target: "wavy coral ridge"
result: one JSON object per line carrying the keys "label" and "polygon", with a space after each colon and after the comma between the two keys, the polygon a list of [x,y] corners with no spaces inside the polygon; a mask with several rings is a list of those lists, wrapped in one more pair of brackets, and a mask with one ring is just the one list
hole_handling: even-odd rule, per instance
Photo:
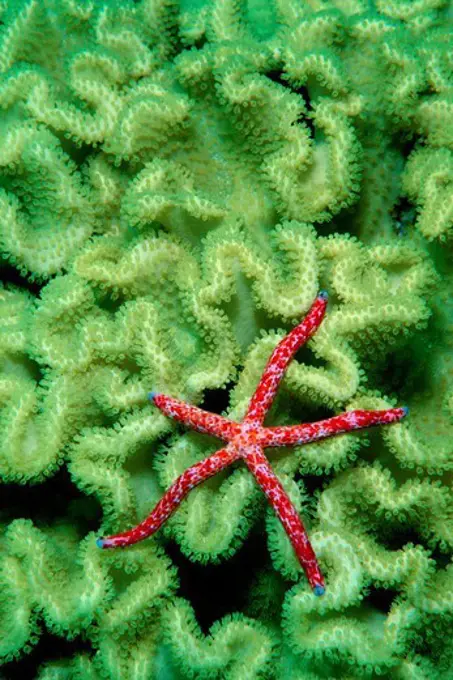
{"label": "wavy coral ridge", "polygon": [[[339,0],[326,2],[287,0],[200,0],[87,3],[80,0],[2,0],[0,10],[0,470],[2,507],[0,542],[0,674],[24,677],[159,680],[169,678],[384,678],[448,680],[452,676],[453,548],[451,424],[453,415],[451,201],[453,137],[451,124],[453,29],[450,4],[443,0]],[[353,409],[382,409],[408,402],[411,413],[405,422],[368,435],[349,434],[268,457],[298,512],[309,518],[309,530],[329,586],[323,598],[312,598],[286,537],[244,470],[232,469],[194,490],[159,536],[129,550],[105,554],[95,548],[94,533],[110,533],[141,520],[179,474],[216,448],[195,434],[182,433],[146,401],[150,387],[208,408],[219,403],[229,419],[240,419],[271,350],[306,311],[319,288],[329,289],[331,299],[324,326],[289,368],[268,425],[288,425]]]}

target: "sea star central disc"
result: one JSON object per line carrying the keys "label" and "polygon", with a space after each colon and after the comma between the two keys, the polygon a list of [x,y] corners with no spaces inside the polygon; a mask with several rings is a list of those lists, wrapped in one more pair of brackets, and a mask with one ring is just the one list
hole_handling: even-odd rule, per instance
{"label": "sea star central disc", "polygon": [[327,293],[321,290],[305,318],[277,345],[267,363],[260,381],[252,397],[244,419],[240,424],[219,415],[208,412],[171,397],[154,392],[149,393],[150,400],[166,415],[200,432],[207,433],[227,442],[226,446],[183,472],[166,492],[147,518],[135,527],[123,533],[97,539],[97,545],[103,549],[131,545],[155,533],[174,511],[191,489],[238,459],[242,458],[265,494],[281,522],[292,544],[300,563],[315,594],[322,595],[325,591],[325,584],[316,557],[301,520],[296,510],[264,454],[263,449],[268,447],[289,446],[311,442],[345,432],[400,421],[408,412],[407,407],[394,408],[383,410],[355,410],[314,423],[279,427],[264,427],[263,422],[289,363],[297,351],[315,332],[323,320],[327,304]]}

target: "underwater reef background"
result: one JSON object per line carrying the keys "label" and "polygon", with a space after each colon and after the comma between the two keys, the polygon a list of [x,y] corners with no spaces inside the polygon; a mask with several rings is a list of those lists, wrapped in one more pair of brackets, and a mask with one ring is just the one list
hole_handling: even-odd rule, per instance
{"label": "underwater reef background", "polygon": [[[453,1],[441,0],[0,0],[0,679],[36,678],[40,680],[335,679],[447,680],[453,678],[453,262]],[[101,551],[95,536],[125,530],[145,517],[178,474],[219,447],[215,439],[180,428],[146,400],[151,388],[240,420],[273,346],[304,316],[320,288],[330,291],[325,323],[290,366],[267,421],[271,426],[307,422],[353,409],[408,404],[411,414],[401,423],[269,453],[269,460],[302,516],[326,579],[326,595],[314,598],[285,533],[246,467],[238,462],[195,489],[156,535],[128,549]]]}

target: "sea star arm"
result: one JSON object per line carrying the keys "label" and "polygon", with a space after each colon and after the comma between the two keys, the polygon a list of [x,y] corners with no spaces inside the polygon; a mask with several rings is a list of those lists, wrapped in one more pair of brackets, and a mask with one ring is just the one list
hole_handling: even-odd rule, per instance
{"label": "sea star arm", "polygon": [[220,450],[184,471],[169,488],[145,520],[128,531],[107,537],[98,538],[96,542],[99,548],[109,548],[129,546],[143,540],[156,532],[177,508],[189,491],[202,482],[215,474],[239,458],[239,452],[233,447],[228,447]]}
{"label": "sea star arm", "polygon": [[148,396],[151,401],[166,415],[200,432],[210,434],[226,441],[234,437],[239,432],[239,426],[235,423],[222,416],[208,412],[179,400],[160,393],[150,392]]}
{"label": "sea star arm", "polygon": [[244,461],[263,491],[282,524],[292,544],[299,561],[305,572],[308,580],[316,595],[322,595],[325,590],[325,584],[314,552],[302,522],[294,506],[289,498],[280,481],[273,471],[260,446],[252,445],[247,447],[242,453]]}
{"label": "sea star arm", "polygon": [[274,350],[267,363],[258,386],[250,402],[245,420],[258,424],[262,423],[271,405],[279,385],[290,362],[297,351],[315,332],[323,320],[327,304],[328,294],[322,290],[318,295],[308,313],[300,324],[284,337]]}
{"label": "sea star arm", "polygon": [[355,410],[314,423],[289,426],[262,428],[261,443],[265,447],[288,446],[307,443],[339,434],[378,425],[391,423],[399,421],[408,414],[408,407],[401,407],[384,410]]}

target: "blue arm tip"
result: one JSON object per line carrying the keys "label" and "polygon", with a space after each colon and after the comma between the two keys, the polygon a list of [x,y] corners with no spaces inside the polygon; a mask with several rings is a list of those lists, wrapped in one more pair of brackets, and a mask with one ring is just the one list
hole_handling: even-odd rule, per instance
{"label": "blue arm tip", "polygon": [[96,539],[96,544],[98,548],[103,548],[103,539],[99,537],[99,538]]}
{"label": "blue arm tip", "polygon": [[325,593],[325,589],[323,586],[319,585],[316,585],[313,591],[316,596],[321,596]]}
{"label": "blue arm tip", "polygon": [[409,408],[408,406],[404,406],[403,409],[405,417],[406,416],[409,414]]}
{"label": "blue arm tip", "polygon": [[324,290],[320,290],[322,291],[319,291],[318,296],[320,298],[323,300],[327,300],[328,298],[328,292]]}
{"label": "blue arm tip", "polygon": [[148,398],[152,403],[154,399],[156,395],[157,397],[157,392],[152,391],[148,393]]}

